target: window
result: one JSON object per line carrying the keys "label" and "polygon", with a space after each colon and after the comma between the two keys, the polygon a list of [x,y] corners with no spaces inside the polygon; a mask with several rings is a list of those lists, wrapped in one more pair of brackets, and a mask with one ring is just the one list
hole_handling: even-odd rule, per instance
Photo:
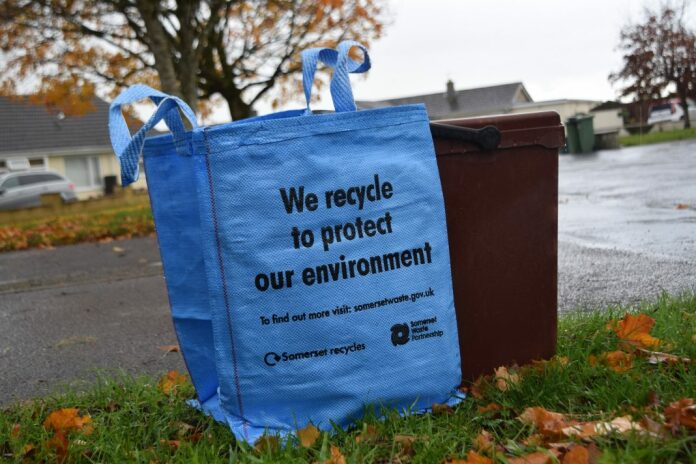
{"label": "window", "polygon": [[45,169],[45,158],[41,157],[42,158],[30,158],[28,159],[30,168],[33,169]]}
{"label": "window", "polygon": [[19,178],[17,177],[10,177],[9,179],[5,180],[6,181],[2,184],[2,188],[5,189],[11,188],[19,186]]}
{"label": "window", "polygon": [[69,181],[73,183],[79,188],[87,189],[102,186],[99,158],[95,156],[67,156],[65,160],[66,175]]}
{"label": "window", "polygon": [[18,177],[20,185],[25,186],[44,182],[44,179],[43,179],[41,174],[29,174],[27,175],[22,175]]}

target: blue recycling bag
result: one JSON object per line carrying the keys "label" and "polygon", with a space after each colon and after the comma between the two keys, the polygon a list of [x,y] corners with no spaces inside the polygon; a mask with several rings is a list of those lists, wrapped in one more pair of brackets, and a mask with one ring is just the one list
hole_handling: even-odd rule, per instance
{"label": "blue recycling bag", "polygon": [[[303,81],[307,108],[211,127],[197,128],[189,108],[176,98],[156,94],[158,110],[133,138],[115,126],[124,184],[137,177],[138,160],[145,133],[163,118],[173,134],[148,140],[143,151],[148,182],[177,333],[203,410],[226,422],[237,436],[251,442],[266,431],[289,433],[310,423],[327,430],[332,422],[345,426],[361,416],[368,405],[415,411],[448,401],[460,381],[459,355],[443,199],[426,110],[422,104],[356,111],[348,73],[366,71],[371,65],[365,48],[349,40],[336,49],[313,49],[303,52]],[[336,113],[313,115],[309,108],[313,78],[319,61],[334,68],[330,89]],[[356,64],[347,54],[354,45],[363,49],[364,61]],[[194,129],[184,132],[178,109],[190,119]]]}

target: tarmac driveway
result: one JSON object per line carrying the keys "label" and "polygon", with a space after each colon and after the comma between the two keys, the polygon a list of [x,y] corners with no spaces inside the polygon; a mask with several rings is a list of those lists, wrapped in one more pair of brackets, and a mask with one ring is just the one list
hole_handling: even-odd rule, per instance
{"label": "tarmac driveway", "polygon": [[[155,238],[141,238],[104,244],[84,244],[49,250],[34,250],[0,254],[0,373],[0,404],[44,394],[71,384],[78,387],[93,380],[99,371],[123,370],[130,373],[158,374],[170,369],[184,370],[180,354],[161,351],[158,346],[176,343]],[[559,235],[559,311],[600,307],[613,303],[632,303],[647,298],[654,298],[663,290],[673,293],[696,288],[696,141],[624,149],[580,156],[563,155],[560,160]]]}

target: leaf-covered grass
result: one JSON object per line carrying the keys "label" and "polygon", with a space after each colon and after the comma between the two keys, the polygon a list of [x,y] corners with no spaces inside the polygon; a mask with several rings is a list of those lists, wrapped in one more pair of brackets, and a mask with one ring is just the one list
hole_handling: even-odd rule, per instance
{"label": "leaf-covered grass", "polygon": [[[80,414],[91,416],[90,430],[72,430],[65,439],[68,444],[66,462],[175,462],[190,463],[329,462],[364,463],[437,463],[466,456],[480,431],[490,431],[499,451],[495,462],[506,462],[512,457],[541,449],[527,438],[536,434],[533,427],[516,419],[526,407],[540,406],[580,421],[610,420],[620,416],[630,416],[637,421],[646,416],[661,424],[665,422],[663,410],[671,403],[682,398],[696,396],[696,377],[693,364],[680,363],[649,364],[647,358],[636,355],[632,367],[621,374],[600,363],[590,364],[587,358],[620,349],[621,341],[607,326],[609,319],[621,319],[627,311],[643,313],[656,319],[651,334],[661,340],[660,350],[696,360],[696,294],[673,298],[665,296],[639,308],[609,308],[602,312],[565,315],[560,318],[558,356],[555,361],[518,369],[519,381],[508,384],[506,392],[496,387],[496,378],[487,378],[477,383],[472,396],[448,413],[401,417],[394,411],[386,411],[384,421],[370,415],[350,430],[322,434],[311,447],[300,447],[295,439],[279,444],[272,440],[256,447],[236,442],[227,428],[187,406],[184,401],[193,394],[191,385],[176,386],[166,395],[162,390],[162,381],[146,377],[136,378],[101,379],[87,394],[73,393],[12,405],[0,414],[0,453],[9,461],[57,461],[56,444],[48,444],[54,434],[43,425],[50,413],[65,408],[79,408]],[[633,433],[592,438],[602,454],[598,462],[615,463],[627,462],[673,463],[696,462],[696,435],[692,429],[682,428],[674,431],[663,430],[660,437]],[[481,413],[480,408],[493,403],[501,408]]]}
{"label": "leaf-covered grass", "polygon": [[128,238],[147,235],[154,233],[154,225],[151,211],[149,206],[137,206],[96,213],[65,216],[57,216],[39,221],[35,220],[23,224],[5,225],[0,225],[0,252],[26,249],[31,248],[44,248],[86,242]]}
{"label": "leaf-covered grass", "polygon": [[630,135],[620,137],[619,141],[620,145],[625,147],[630,146],[650,144],[689,139],[696,138],[696,128],[691,128],[689,129],[679,129],[661,132],[654,129],[650,133]]}

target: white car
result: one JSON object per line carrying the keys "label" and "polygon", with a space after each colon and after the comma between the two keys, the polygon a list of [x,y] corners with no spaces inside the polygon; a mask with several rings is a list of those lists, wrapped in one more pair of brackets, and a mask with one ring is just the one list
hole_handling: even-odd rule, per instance
{"label": "white car", "polygon": [[51,171],[24,171],[12,172],[6,173],[0,173],[0,210],[18,209],[39,206],[41,205],[41,195],[49,193],[59,193],[64,202],[76,200],[75,185],[59,174]]}
{"label": "white car", "polygon": [[[649,125],[667,122],[678,122],[684,120],[684,112],[679,99],[671,99],[665,103],[651,106],[649,116],[647,123]],[[687,101],[690,121],[696,121],[696,105],[693,100],[689,99]]]}

